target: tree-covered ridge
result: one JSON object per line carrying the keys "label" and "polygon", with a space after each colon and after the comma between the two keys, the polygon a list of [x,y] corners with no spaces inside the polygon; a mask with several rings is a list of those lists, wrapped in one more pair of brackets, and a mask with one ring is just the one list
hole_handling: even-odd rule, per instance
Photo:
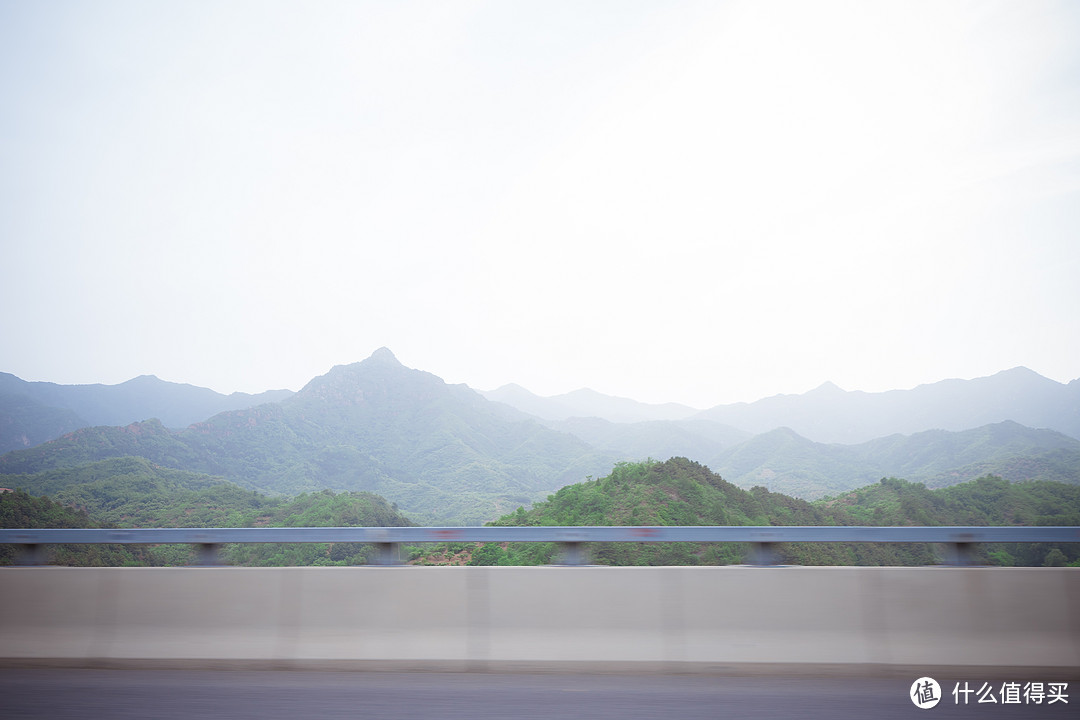
{"label": "tree-covered ridge", "polygon": [[[523,508],[491,524],[498,525],[820,525],[849,524],[843,512],[759,488],[749,491],[736,487],[702,465],[684,458],[673,458],[665,462],[619,463],[608,476],[563,488],[526,512]],[[600,543],[590,546],[591,562],[614,565],[668,565],[733,564],[744,562],[749,547],[738,543],[704,544],[676,543]],[[934,559],[923,547],[883,553],[881,546],[805,545],[778,545],[783,561],[795,564],[925,564]],[[474,551],[472,564],[539,564],[553,561],[558,551],[553,545],[510,544],[504,548],[490,543]]]}
{"label": "tree-covered ridge", "polygon": [[[649,461],[617,464],[608,476],[564,487],[529,511],[501,518],[495,525],[806,525],[836,524],[832,513],[808,502],[769,492],[763,488],[746,491],[730,483],[703,465],[685,458],[673,458],[664,462]],[[783,498],[786,502],[779,502],[773,498]]]}
{"label": "tree-covered ridge", "polygon": [[[760,487],[748,492],[730,483],[700,464],[681,457],[662,462],[619,463],[608,476],[563,488],[528,511],[521,510],[492,524],[499,525],[823,525],[840,524],[836,513],[795,498],[772,493]],[[590,548],[592,561],[600,564],[641,565],[731,564],[743,562],[748,549],[744,544],[632,543],[600,543]],[[783,548],[787,561],[799,564],[848,564],[849,557],[842,556],[831,546],[795,546]],[[477,564],[515,564],[515,552],[525,561],[536,560],[537,550],[511,547],[502,555],[488,545],[478,552]],[[852,564],[867,564],[872,560],[865,548],[859,549]],[[556,548],[548,547],[542,560],[552,561]]]}
{"label": "tree-covered ridge", "polygon": [[1080,486],[1049,482],[1011,483],[999,477],[986,476],[967,483],[932,490],[921,484],[888,477],[873,485],[816,503],[834,509],[840,508],[859,525],[972,525],[979,526],[1010,525],[1067,526],[1080,525]]}
{"label": "tree-covered ridge", "polygon": [[[1044,481],[1011,483],[999,477],[986,476],[970,482],[932,490],[923,485],[887,477],[878,483],[819,503],[834,508],[841,507],[858,525],[917,525],[940,526],[963,525],[986,526],[1080,526],[1080,486]],[[990,564],[1033,566],[1064,564],[1080,565],[1080,548],[1077,544],[1003,543],[978,547],[979,559]]]}
{"label": "tree-covered ridge", "polygon": [[64,504],[86,510],[99,522],[126,527],[189,527],[242,526],[249,514],[281,502],[241,488],[218,477],[163,467],[141,457],[119,457],[31,474],[5,476],[4,481],[35,494],[47,495]]}
{"label": "tree-covered ridge", "polygon": [[[564,487],[528,511],[521,507],[493,524],[507,525],[1080,525],[1080,487],[1047,482],[1009,483],[993,476],[939,490],[891,478],[843,495],[812,503],[761,488],[742,490],[702,465],[681,457],[662,462],[618,463],[607,476]],[[328,490],[286,498],[267,497],[212,476],[163,468],[141,458],[127,457],[8,478],[33,494],[52,493],[56,501],[22,492],[0,494],[10,508],[3,516],[8,527],[211,527],[292,526],[396,526],[413,524],[384,499],[366,492],[335,493]],[[618,565],[727,564],[744,562],[748,548],[738,544],[611,543],[591,545],[593,563]],[[780,561],[791,564],[895,565],[936,563],[936,549],[924,545],[842,544],[780,544]],[[224,549],[224,561],[239,565],[287,565],[362,564],[372,557],[371,547],[347,543],[291,545],[234,545]],[[410,558],[421,564],[545,564],[555,560],[559,549],[552,544],[457,544],[430,549],[430,545],[409,549]],[[139,549],[114,547],[111,554],[71,546],[56,559],[63,564],[189,564],[195,559],[191,546],[161,546]],[[1080,564],[1080,549],[1074,545],[994,545],[980,547],[980,561],[1002,565]],[[9,551],[0,561],[11,562],[15,556]]]}
{"label": "tree-covered ridge", "polygon": [[[0,528],[34,528],[49,529],[102,527],[84,511],[54,501],[47,497],[35,497],[22,490],[5,488],[0,494]],[[107,544],[79,545],[65,544],[48,547],[46,555],[51,562],[62,565],[93,566],[119,566],[152,564],[151,556],[144,547]],[[21,549],[16,545],[0,544],[0,565],[11,565],[18,562]]]}
{"label": "tree-covered ridge", "polygon": [[[930,490],[921,484],[889,479],[840,497],[812,503],[758,487],[748,491],[734,486],[706,467],[683,457],[661,462],[619,463],[608,476],[565,487],[528,511],[522,508],[491,524],[567,526],[580,525],[980,525],[1031,524],[1080,525],[1080,487],[1046,482],[1011,484],[993,476],[941,490]],[[935,548],[921,544],[801,544],[778,544],[779,559],[787,564],[920,565],[938,562]],[[724,564],[744,562],[748,549],[738,544],[651,544],[611,543],[592,546],[591,562],[616,565],[657,564]],[[1061,560],[1066,563],[1080,562],[1080,549],[1072,545],[1009,545],[980,547],[978,561],[1000,564],[1040,565]],[[558,550],[552,544],[488,544],[469,549],[471,564],[539,564],[553,561]],[[442,549],[418,557],[420,563],[438,563],[447,553]]]}
{"label": "tree-covered ridge", "polygon": [[[215,477],[160,467],[140,457],[124,457],[29,475],[8,476],[4,479],[27,491],[18,493],[50,509],[47,515],[27,513],[11,517],[9,527],[282,527],[409,526],[415,524],[382,498],[367,492],[334,492],[325,490],[292,498],[264,496]],[[373,551],[365,545],[325,544],[281,544],[228,545],[223,550],[223,559],[232,565],[273,565],[364,564]],[[194,548],[183,544],[149,547],[135,559],[103,564],[189,564],[195,560]],[[85,564],[78,556],[57,557],[58,564]],[[52,499],[30,497],[50,492]]]}

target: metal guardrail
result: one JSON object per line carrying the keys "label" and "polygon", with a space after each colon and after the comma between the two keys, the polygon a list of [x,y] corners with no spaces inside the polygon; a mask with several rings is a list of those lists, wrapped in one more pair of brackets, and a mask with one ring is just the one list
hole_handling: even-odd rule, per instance
{"label": "metal guardrail", "polygon": [[41,545],[101,543],[136,544],[186,543],[200,545],[200,563],[216,564],[217,549],[224,543],[371,543],[380,546],[379,564],[396,565],[398,546],[404,543],[479,542],[554,542],[564,545],[564,564],[576,565],[584,562],[580,544],[597,542],[752,542],[754,564],[766,565],[775,563],[775,542],[944,543],[950,547],[950,564],[970,564],[972,546],[978,543],[1027,542],[1080,542],[1080,527],[895,526],[891,527],[857,526],[571,526],[511,527],[488,526],[480,527],[314,527],[292,528],[166,528],[144,529],[0,529],[0,543],[23,545],[29,564],[41,563]]}

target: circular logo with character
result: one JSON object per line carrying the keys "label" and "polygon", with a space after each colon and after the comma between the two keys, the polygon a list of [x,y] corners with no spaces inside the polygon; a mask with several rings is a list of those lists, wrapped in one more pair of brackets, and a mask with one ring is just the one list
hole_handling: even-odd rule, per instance
{"label": "circular logo with character", "polygon": [[935,707],[941,699],[941,688],[937,681],[929,677],[921,677],[912,684],[909,696],[914,704],[921,709],[927,709]]}

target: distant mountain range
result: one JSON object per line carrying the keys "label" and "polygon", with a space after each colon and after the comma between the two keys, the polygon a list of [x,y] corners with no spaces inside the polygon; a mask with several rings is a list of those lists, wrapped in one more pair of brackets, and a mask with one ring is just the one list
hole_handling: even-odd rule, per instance
{"label": "distant mountain range", "polygon": [[664,421],[657,420],[626,423],[619,423],[595,417],[575,417],[567,420],[547,420],[542,423],[553,429],[576,436],[605,454],[624,459],[667,458],[671,457],[710,458],[717,457],[722,451],[752,438],[753,434],[711,420],[691,419]]}
{"label": "distant mountain range", "polygon": [[281,496],[323,489],[373,492],[387,498],[420,523],[478,523],[543,498],[563,485],[606,473],[615,462],[686,457],[707,464],[733,483],[748,488],[756,485],[808,499],[837,494],[893,475],[938,488],[993,473],[1014,481],[1041,479],[1080,484],[1080,381],[1062,385],[1021,368],[970,381],[953,380],[890,393],[849,393],[829,384],[804,395],[779,396],[701,411],[677,405],[648,405],[585,390],[545,399],[514,385],[484,394],[404,366],[384,347],[362,362],[336,367],[298,391],[224,396],[209,390],[142,377],[117,386],[61,386],[0,375],[0,436],[18,448],[0,457],[0,484],[16,488],[20,477],[134,455],[163,467],[221,477],[249,489]]}
{"label": "distant mountain range", "polygon": [[706,464],[728,480],[743,487],[759,486],[807,499],[815,499],[848,491],[874,483],[883,477],[896,477],[938,488],[969,481],[988,474],[998,475],[1009,481],[1047,480],[1080,485],[1080,441],[1050,430],[1037,430],[1008,421],[959,432],[933,430],[907,435],[897,434],[854,445],[816,443],[801,436],[789,428],[781,428],[755,436],[746,442],[724,449]]}
{"label": "distant mountain range", "polygon": [[548,420],[566,420],[576,417],[595,417],[614,422],[697,419],[713,421],[754,435],[786,427],[815,442],[854,444],[897,433],[908,434],[934,429],[960,431],[1009,420],[1034,428],[1049,428],[1080,440],[1080,379],[1064,384],[1046,378],[1022,366],[974,380],[947,380],[910,389],[875,393],[843,390],[830,382],[804,394],[771,396],[754,402],[719,405],[701,412],[678,404],[652,405],[584,390],[551,397],[540,397],[515,384],[484,393],[486,397]]}
{"label": "distant mountain range", "polygon": [[182,428],[221,412],[245,408],[282,400],[293,394],[287,390],[273,390],[253,395],[239,392],[224,395],[206,388],[164,381],[152,375],[144,375],[117,385],[62,385],[46,382],[28,382],[8,373],[0,373],[0,452],[34,446],[86,426],[110,425],[119,426],[155,417],[168,427]]}
{"label": "distant mountain range", "polygon": [[701,413],[701,417],[736,426],[760,434],[784,425],[817,442],[857,443],[896,433],[909,434],[931,429],[959,431],[1010,420],[1032,428],[1049,428],[1080,440],[1080,380],[1074,380],[1066,385],[1047,379],[1026,368],[1019,367],[987,377],[970,380],[947,380],[906,390],[895,390],[881,393],[847,392],[830,383],[802,395],[780,395],[750,403],[719,406]]}
{"label": "distant mountain range", "polygon": [[688,418],[701,411],[678,403],[648,404],[625,398],[610,396],[585,388],[561,395],[541,397],[516,384],[509,384],[492,391],[479,391],[487,399],[507,404],[522,411],[546,420],[565,420],[577,417],[595,417],[618,423],[625,423],[654,420],[678,420]]}

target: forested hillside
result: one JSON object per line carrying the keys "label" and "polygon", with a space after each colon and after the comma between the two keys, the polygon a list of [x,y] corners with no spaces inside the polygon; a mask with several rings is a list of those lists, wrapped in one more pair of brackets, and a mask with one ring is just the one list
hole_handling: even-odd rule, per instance
{"label": "forested hillside", "polygon": [[[415,524],[384,499],[371,493],[322,491],[290,498],[268,497],[239,487],[219,478],[163,468],[142,458],[126,457],[30,475],[8,476],[5,481],[14,482],[20,491],[0,494],[0,501],[21,504],[3,516],[3,527],[276,527],[408,526]],[[373,551],[369,547],[353,544],[294,544],[226,545],[222,558],[232,565],[284,565],[363,564]],[[140,549],[131,557],[110,556],[111,561],[99,561],[66,551],[55,559],[60,564],[189,564],[194,561],[194,548],[187,545],[163,546]],[[7,552],[0,560],[9,564],[13,559],[12,546],[2,546]],[[32,496],[49,492],[52,498]]]}
{"label": "forested hillside", "polygon": [[[566,486],[528,510],[521,508],[493,523],[500,525],[1080,525],[1080,487],[1050,482],[1011,483],[992,476],[934,491],[920,484],[889,478],[851,492],[813,503],[757,487],[747,492],[700,464],[680,457],[663,462],[619,463],[603,478]],[[20,490],[0,494],[4,527],[242,527],[265,526],[398,526],[414,524],[383,498],[369,493],[320,491],[291,498],[268,497],[215,477],[160,467],[142,458],[126,457],[28,475],[8,476]],[[781,561],[791,564],[920,565],[938,562],[939,549],[919,544],[778,544]],[[732,564],[744,562],[748,548],[739,544],[647,544],[614,543],[591,545],[592,562],[616,565]],[[224,548],[225,562],[242,565],[363,564],[373,552],[370,546],[339,544],[234,545]],[[406,552],[418,564],[545,564],[555,561],[558,549],[552,544],[462,544],[413,547]],[[62,548],[56,560],[62,564],[188,564],[194,561],[194,548],[182,545],[145,548]],[[979,561],[1001,565],[1080,564],[1080,548],[1073,545],[1013,544],[980,547]],[[0,562],[13,562],[13,550],[9,545]]]}
{"label": "forested hillside", "polygon": [[[35,497],[22,490],[3,489],[0,493],[0,528],[33,528],[47,529],[112,527],[91,518],[86,512],[54,501],[46,497]],[[49,561],[59,565],[84,566],[125,566],[155,564],[149,552],[141,546],[132,546],[103,544],[83,545],[66,544],[49,546],[45,552]],[[20,547],[10,544],[0,544],[0,565],[12,565],[19,561]]]}
{"label": "forested hillside", "polygon": [[[920,484],[890,478],[849,494],[812,503],[758,487],[747,491],[732,485],[704,466],[681,457],[662,462],[621,463],[603,478],[565,487],[528,511],[523,508],[496,521],[495,525],[977,525],[1080,525],[1080,487],[1048,482],[1011,484],[999,478],[987,477],[945,489],[931,490]],[[923,544],[803,544],[778,544],[783,561],[790,564],[901,565],[932,564],[938,560],[938,549]],[[723,564],[744,562],[748,548],[735,544],[649,544],[611,543],[591,547],[592,562],[616,565]],[[1032,544],[980,547],[979,560],[986,563],[1035,565],[1080,562],[1080,549],[1071,544],[1058,547]],[[552,545],[510,544],[503,546],[491,543],[477,547],[458,547],[456,559],[476,564],[541,564],[553,561],[558,550]],[[421,556],[418,562],[451,562],[444,548]]]}

